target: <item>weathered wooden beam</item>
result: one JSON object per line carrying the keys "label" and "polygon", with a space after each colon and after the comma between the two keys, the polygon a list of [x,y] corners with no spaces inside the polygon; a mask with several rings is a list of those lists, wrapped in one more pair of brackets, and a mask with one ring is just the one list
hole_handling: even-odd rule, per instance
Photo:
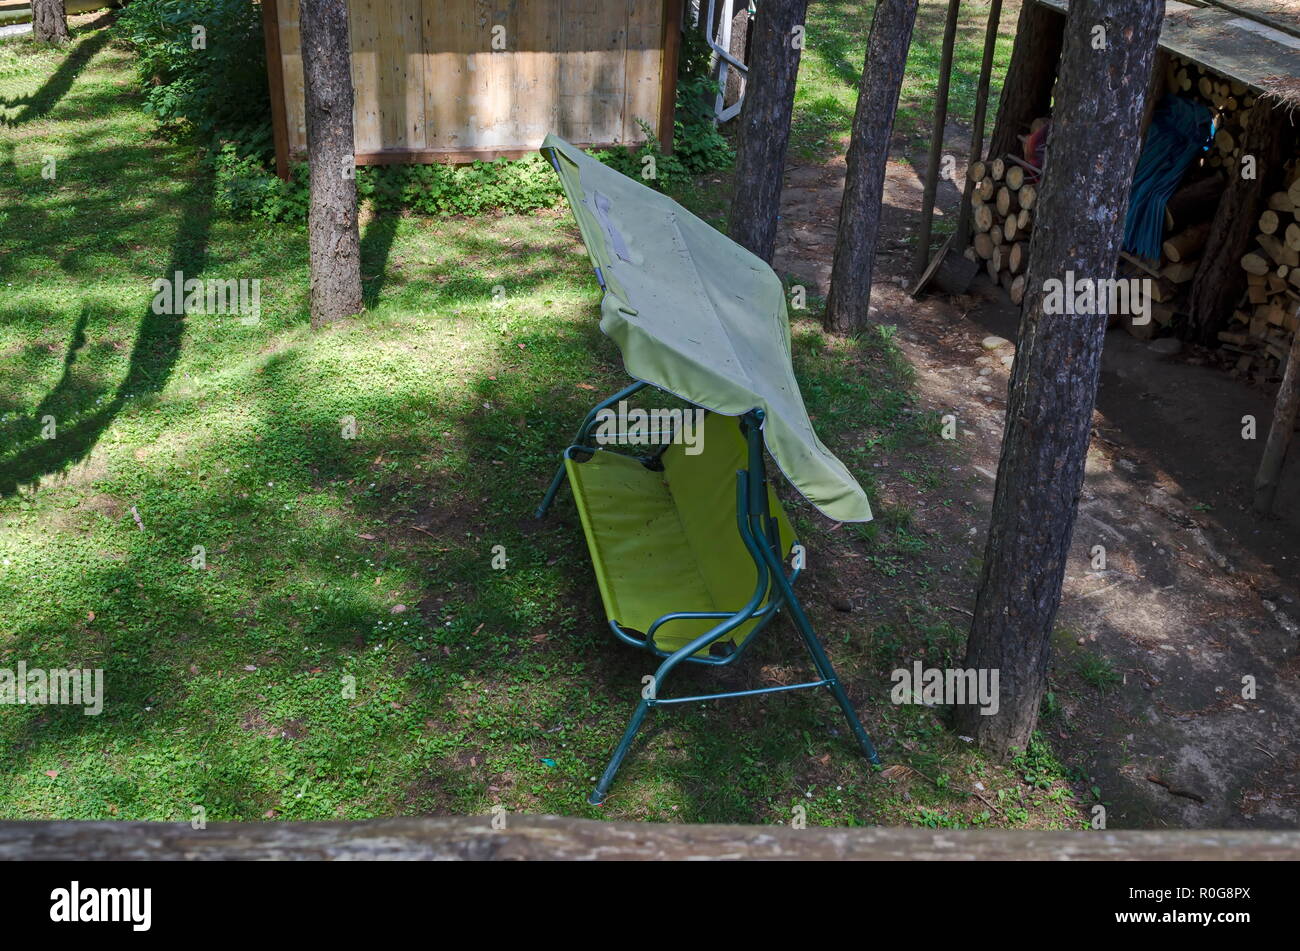
{"label": "weathered wooden beam", "polygon": [[660,149],[670,155],[673,150],[678,65],[682,38],[683,0],[666,0],[664,5],[662,42],[663,56],[661,64],[659,129]]}
{"label": "weathered wooden beam", "polygon": [[277,0],[263,0],[261,5],[272,120],[273,138],[276,156],[276,174],[286,182],[290,179],[289,162],[289,148],[282,55]]}
{"label": "weathered wooden beam", "polygon": [[1239,830],[1081,831],[944,830],[908,828],[806,828],[606,822],[551,816],[503,815],[504,829],[493,830],[491,817],[403,818],[343,823],[214,823],[199,831],[184,823],[112,822],[0,822],[0,860],[266,860],[451,859],[468,860],[591,859],[1005,860],[1300,860],[1300,832]]}
{"label": "weathered wooden beam", "polygon": [[956,33],[960,9],[960,0],[949,0],[941,56],[938,84],[935,94],[935,106],[922,202],[920,229],[913,267],[913,272],[919,287],[930,261],[929,253],[943,142]]}
{"label": "weathered wooden beam", "polygon": [[1244,131],[1243,151],[1254,159],[1251,177],[1241,175],[1243,166],[1234,162],[1217,205],[1206,243],[1207,252],[1201,259],[1193,279],[1189,297],[1187,338],[1208,345],[1213,344],[1219,331],[1230,321],[1234,306],[1245,288],[1245,276],[1240,259],[1250,250],[1261,201],[1281,179],[1284,160],[1288,150],[1283,138],[1285,128],[1284,107],[1261,98],[1253,108]]}
{"label": "weathered wooden beam", "polygon": [[1282,470],[1300,409],[1300,331],[1293,336],[1264,452],[1254,483],[1254,509],[1261,514],[1271,514],[1281,479]]}

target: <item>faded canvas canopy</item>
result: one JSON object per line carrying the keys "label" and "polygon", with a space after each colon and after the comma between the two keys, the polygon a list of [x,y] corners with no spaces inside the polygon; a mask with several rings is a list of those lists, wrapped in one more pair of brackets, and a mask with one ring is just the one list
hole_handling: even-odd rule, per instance
{"label": "faded canvas canopy", "polygon": [[810,421],[792,368],[789,324],[781,281],[767,264],[665,196],[609,168],[558,137],[549,134],[541,148],[555,166],[603,288],[601,330],[619,345],[629,375],[716,413],[737,417],[757,408],[764,410],[763,434],[766,448],[789,481],[826,516],[841,521],[866,521],[872,518],[867,496],[844,465],[820,442]]}

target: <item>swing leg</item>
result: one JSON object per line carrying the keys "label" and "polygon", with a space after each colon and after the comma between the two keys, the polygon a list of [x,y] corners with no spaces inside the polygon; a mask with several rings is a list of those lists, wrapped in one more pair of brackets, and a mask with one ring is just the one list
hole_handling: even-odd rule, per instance
{"label": "swing leg", "polygon": [[829,681],[828,686],[844,714],[863,753],[873,765],[881,766],[881,760],[873,744],[861,723],[841,683],[835,678],[834,671],[830,669],[828,661],[828,671],[825,675]]}
{"label": "swing leg", "polygon": [[566,468],[562,461],[540,505],[535,512],[535,518],[539,519],[543,518],[556,496],[566,476]]}
{"label": "swing leg", "polygon": [[873,765],[880,765],[880,758],[871,740],[863,727],[853,706],[835,672],[832,665],[801,607],[791,590],[788,594],[790,612],[822,678],[828,681],[827,686],[839,705],[863,753]]}
{"label": "swing leg", "polygon": [[595,807],[602,804],[620,766],[644,721],[650,705],[644,697],[638,704],[624,733],[595,789],[588,797],[587,802]]}
{"label": "swing leg", "polygon": [[770,549],[765,546],[764,551],[773,568],[772,574],[783,592],[787,607],[821,678],[827,681],[827,686],[839,705],[863,753],[873,765],[880,765],[880,758],[871,740],[862,725],[851,703],[789,582]]}

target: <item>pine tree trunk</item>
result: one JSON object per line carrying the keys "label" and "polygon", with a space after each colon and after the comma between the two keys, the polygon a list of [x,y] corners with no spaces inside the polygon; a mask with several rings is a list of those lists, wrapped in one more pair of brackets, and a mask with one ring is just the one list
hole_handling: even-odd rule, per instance
{"label": "pine tree trunk", "polygon": [[899,95],[919,0],[878,0],[872,19],[865,63],[848,152],[845,190],[842,200],[829,297],[824,323],[827,330],[843,333],[859,333],[866,327],[887,160]]}
{"label": "pine tree trunk", "polygon": [[750,25],[752,49],[738,139],[734,198],[729,218],[729,236],[765,261],[771,262],[775,248],[780,199],[798,66],[803,44],[802,28],[808,0],[765,0]]}
{"label": "pine tree trunk", "polygon": [[32,12],[33,32],[36,39],[43,42],[61,44],[68,42],[70,37],[67,25],[64,0],[32,0],[31,5]]}
{"label": "pine tree trunk", "polygon": [[[987,155],[995,159],[1008,153],[1023,154],[1017,136],[1028,132],[1033,119],[1048,115],[1051,104],[1051,93],[1061,51],[1065,17],[1048,7],[1026,0],[1022,5],[1017,25],[1015,45],[999,97],[998,112]],[[972,156],[973,161],[981,156]]]}
{"label": "pine tree trunk", "polygon": [[[1088,307],[1089,313],[1057,314],[1047,281],[1111,279],[1121,243],[1130,184],[1140,145],[1139,131],[1164,5],[1163,0],[1071,0],[1050,140],[1051,169],[1039,198],[1039,218],[1031,241],[1029,277],[1006,414],[1005,430],[983,570],[966,656],[967,667],[1000,671],[1000,707],[994,715],[982,715],[974,705],[957,707],[957,728],[997,756],[1027,747],[1046,686],[1050,644],[1083,479],[1107,316],[1104,306]],[[1105,48],[1094,48],[1097,26],[1105,29]]]}
{"label": "pine tree trunk", "polygon": [[300,17],[301,43],[305,81],[306,125],[310,179],[309,240],[311,283],[311,324],[315,328],[361,311],[362,295],[353,131],[353,89],[350,71],[350,47],[345,0],[303,0]]}

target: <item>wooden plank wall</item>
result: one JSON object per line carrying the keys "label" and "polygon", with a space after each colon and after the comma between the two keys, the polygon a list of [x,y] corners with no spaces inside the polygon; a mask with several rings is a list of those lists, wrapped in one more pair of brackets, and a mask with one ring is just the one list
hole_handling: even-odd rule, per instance
{"label": "wooden plank wall", "polygon": [[[644,141],[638,118],[658,133],[665,101],[673,96],[673,82],[664,82],[663,67],[675,63],[675,49],[666,58],[664,48],[677,34],[664,26],[665,11],[681,10],[673,0],[348,0],[355,96],[355,145],[359,164],[401,161],[454,161],[522,154],[536,149],[549,131],[583,146],[603,146]],[[302,62],[300,53],[299,0],[274,0],[284,97],[285,137],[290,157],[301,158],[306,150]],[[504,41],[505,49],[493,49],[494,35]]]}

